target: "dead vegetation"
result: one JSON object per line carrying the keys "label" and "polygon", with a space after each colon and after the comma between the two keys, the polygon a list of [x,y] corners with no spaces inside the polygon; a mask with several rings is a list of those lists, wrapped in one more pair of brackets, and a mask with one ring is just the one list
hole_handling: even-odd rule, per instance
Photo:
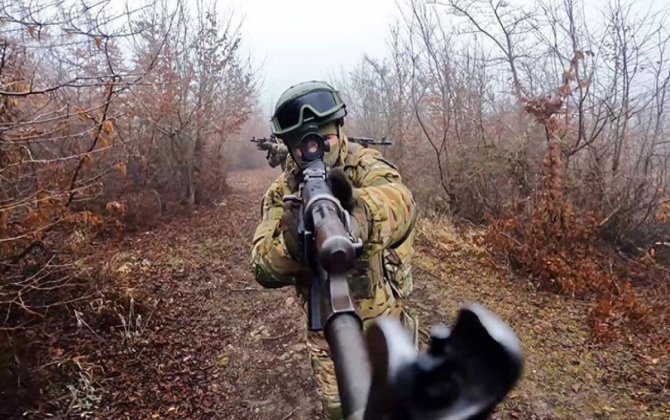
{"label": "dead vegetation", "polygon": [[[233,172],[231,181],[237,186],[220,205],[177,219],[150,232],[131,234],[120,240],[103,244],[96,254],[97,270],[90,275],[110,287],[80,306],[71,306],[72,316],[46,319],[48,326],[58,330],[59,334],[22,335],[22,365],[9,365],[31,381],[21,381],[19,405],[2,408],[5,418],[27,412],[35,419],[49,414],[74,416],[89,413],[98,418],[153,418],[213,417],[224,418],[316,418],[320,409],[304,344],[304,319],[293,290],[264,290],[254,282],[248,269],[248,242],[258,217],[250,211],[276,172],[265,170]],[[574,412],[588,418],[661,418],[668,414],[667,373],[670,361],[658,346],[650,346],[642,334],[630,334],[612,342],[595,338],[589,325],[588,302],[539,288],[528,277],[511,275],[479,240],[484,230],[458,227],[446,219],[424,219],[419,223],[414,270],[416,289],[411,303],[420,313],[423,329],[434,322],[448,322],[461,302],[479,301],[508,321],[519,335],[528,359],[522,383],[495,415],[499,418],[574,418]]]}
{"label": "dead vegetation", "polygon": [[[621,351],[620,343],[636,341],[645,360],[666,360],[669,347],[668,310],[670,280],[664,244],[670,230],[666,218],[669,151],[664,138],[667,132],[668,40],[666,8],[657,13],[617,1],[598,11],[604,23],[601,27],[584,19],[588,5],[579,1],[540,2],[528,7],[504,1],[452,1],[444,2],[406,1],[403,19],[391,33],[389,59],[365,58],[349,78],[350,101],[355,104],[353,129],[379,132],[398,141],[392,153],[428,216],[450,215],[453,220],[486,227],[477,241],[492,254],[479,263],[501,264],[535,293],[549,291],[573,310],[580,308],[591,330],[589,339],[605,342]],[[656,382],[656,389],[665,392],[666,385]]]}
{"label": "dead vegetation", "polygon": [[663,418],[670,413],[667,371],[670,367],[667,348],[667,330],[662,340],[657,334],[653,340],[636,330],[614,341],[604,341],[593,334],[589,312],[590,302],[538,287],[537,282],[525,276],[512,275],[508,267],[492,256],[488,247],[480,239],[488,233],[483,229],[457,228],[448,220],[424,220],[419,227],[415,264],[416,290],[412,298],[413,304],[419,311],[424,325],[449,319],[461,303],[477,301],[494,311],[509,323],[519,335],[526,357],[526,363],[523,378],[518,387],[497,411],[496,418],[572,419],[576,417],[618,419],[639,418]]}
{"label": "dead vegetation", "polygon": [[[194,14],[181,2],[156,1],[117,11],[106,0],[86,8],[74,3],[0,2],[0,417],[90,416],[107,418],[212,417],[239,418],[313,418],[319,410],[302,341],[303,322],[292,291],[262,291],[248,273],[248,243],[257,219],[258,199],[276,173],[265,169],[265,160],[244,137],[267,134],[266,120],[255,108],[255,76],[240,54],[237,20],[202,2]],[[520,336],[529,361],[523,383],[496,415],[502,418],[604,418],[663,418],[670,415],[668,377],[670,370],[670,286],[667,109],[670,85],[667,13],[641,13],[631,5],[615,1],[602,10],[602,28],[585,21],[585,4],[577,1],[541,1],[532,9],[501,1],[408,2],[403,5],[404,19],[391,31],[389,59],[366,58],[339,83],[351,113],[346,132],[391,138],[390,159],[396,162],[422,209],[415,266],[417,291],[412,299],[426,323],[447,320],[462,301],[479,301],[509,321]]]}
{"label": "dead vegetation", "polygon": [[526,203],[542,181],[544,157],[551,143],[558,143],[566,195],[578,213],[593,213],[598,219],[597,236],[628,253],[645,252],[653,243],[666,241],[670,229],[659,217],[668,198],[668,176],[667,109],[669,78],[667,8],[645,10],[617,0],[600,9],[580,1],[541,1],[529,6],[499,0],[427,2],[409,0],[403,4],[403,18],[390,33],[388,58],[365,57],[342,84],[352,115],[350,131],[386,136],[396,142],[389,155],[400,167],[413,191],[429,212],[451,214],[478,224],[513,212],[517,205]]}
{"label": "dead vegetation", "polygon": [[[93,415],[100,405],[103,385],[95,381],[106,368],[90,361],[95,344],[119,339],[124,347],[141,336],[152,311],[117,274],[100,267],[100,245],[120,240],[126,231],[150,229],[198,204],[215,202],[224,192],[226,169],[221,147],[246,120],[246,109],[253,104],[255,78],[240,54],[236,18],[223,15],[213,5],[202,2],[196,13],[188,10],[183,2],[146,1],[119,8],[112,2],[52,2],[0,1],[0,314],[0,371],[1,415],[18,415],[25,409],[31,418],[54,411],[64,415]],[[69,350],[55,343],[70,339]]]}

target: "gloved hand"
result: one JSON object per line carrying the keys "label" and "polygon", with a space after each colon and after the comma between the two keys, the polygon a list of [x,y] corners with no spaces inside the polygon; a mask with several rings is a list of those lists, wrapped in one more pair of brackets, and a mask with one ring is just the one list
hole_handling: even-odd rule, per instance
{"label": "gloved hand", "polygon": [[287,250],[291,258],[304,265],[303,246],[302,241],[298,233],[298,229],[300,205],[296,202],[292,201],[286,201],[283,206],[283,212],[280,221],[279,227]]}
{"label": "gloved hand", "polygon": [[257,146],[256,146],[258,150],[264,150],[262,151],[269,150],[272,146],[272,144],[267,142],[260,142],[262,143],[257,143]]}
{"label": "gloved hand", "polygon": [[329,178],[330,186],[334,196],[338,199],[345,210],[350,213],[351,228],[351,232],[354,237],[359,238],[365,243],[368,237],[368,230],[369,228],[367,216],[365,209],[362,205],[358,205],[354,195],[354,189],[345,172],[340,168],[333,168],[329,173]]}

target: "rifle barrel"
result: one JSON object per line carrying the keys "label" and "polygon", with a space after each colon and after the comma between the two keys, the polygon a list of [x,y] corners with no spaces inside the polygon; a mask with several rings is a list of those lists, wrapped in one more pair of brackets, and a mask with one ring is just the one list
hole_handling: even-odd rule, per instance
{"label": "rifle barrel", "polygon": [[349,313],[337,314],[328,321],[325,328],[325,334],[334,364],[343,415],[346,420],[361,420],[365,410],[372,380],[370,364],[361,330],[359,318]]}
{"label": "rifle barrel", "polygon": [[310,287],[309,322],[310,330],[319,330],[322,324],[334,364],[343,414],[348,419],[362,419],[366,404],[371,381],[371,371],[362,334],[362,325],[350,296],[347,279],[347,272],[355,264],[356,250],[343,221],[345,211],[334,196],[326,179],[327,168],[321,159],[309,163],[303,172],[302,192],[304,231],[310,233],[305,244],[307,253],[311,255],[310,261],[312,274]]}

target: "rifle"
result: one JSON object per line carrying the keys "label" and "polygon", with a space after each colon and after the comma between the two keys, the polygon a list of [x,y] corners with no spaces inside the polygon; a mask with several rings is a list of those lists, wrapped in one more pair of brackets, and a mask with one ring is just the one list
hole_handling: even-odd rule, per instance
{"label": "rifle", "polygon": [[288,155],[288,150],[285,145],[278,140],[273,133],[269,138],[264,137],[260,138],[252,137],[250,141],[257,144],[257,149],[262,151],[263,150],[267,151],[266,159],[271,167],[275,167],[281,164],[282,170],[285,170],[285,162]]}
{"label": "rifle", "polygon": [[[257,144],[257,150],[267,150],[266,159],[271,167],[281,166],[283,171],[285,168],[285,162],[288,155],[288,149],[272,134],[269,138],[264,137],[260,138],[252,137],[250,141]],[[385,147],[393,144],[384,137],[380,140],[368,137],[349,137],[350,141],[360,144],[365,148],[367,148],[371,145],[383,146]]]}
{"label": "rifle", "polygon": [[264,137],[260,138],[256,138],[254,135],[250,140],[250,142],[256,143],[259,150],[267,150],[270,144],[276,144],[279,142],[274,134],[270,134],[272,135],[268,138]]}
{"label": "rifle", "polygon": [[388,146],[392,145],[392,142],[385,137],[383,137],[379,140],[369,137],[347,137],[351,141],[360,144],[365,148],[367,148],[371,145],[375,145]]}
{"label": "rifle", "polygon": [[308,328],[313,331],[323,331],[334,363],[343,416],[350,420],[401,420],[486,418],[512,388],[520,376],[522,368],[522,353],[516,336],[506,324],[481,306],[469,304],[460,310],[457,321],[452,329],[441,326],[432,328],[428,352],[418,354],[399,321],[390,318],[378,320],[369,328],[365,340],[362,333],[362,325],[349,292],[347,274],[362,249],[362,243],[352,235],[349,214],[333,194],[328,182],[329,167],[321,160],[327,147],[316,126],[307,125],[299,143],[302,157],[299,163],[302,173],[299,191],[301,197],[287,196],[285,200],[297,200],[300,204],[298,231],[302,240],[304,255],[310,268],[310,288],[308,306]]}

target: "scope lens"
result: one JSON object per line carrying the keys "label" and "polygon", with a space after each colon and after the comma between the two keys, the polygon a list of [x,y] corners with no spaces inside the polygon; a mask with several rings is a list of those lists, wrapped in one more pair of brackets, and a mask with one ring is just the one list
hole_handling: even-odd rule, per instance
{"label": "scope lens", "polygon": [[323,138],[319,135],[315,133],[309,133],[302,138],[300,145],[301,152],[304,160],[309,161],[320,159],[323,155],[325,147]]}
{"label": "scope lens", "polygon": [[314,139],[309,139],[305,146],[308,153],[314,153],[318,152],[319,145],[318,144]]}

